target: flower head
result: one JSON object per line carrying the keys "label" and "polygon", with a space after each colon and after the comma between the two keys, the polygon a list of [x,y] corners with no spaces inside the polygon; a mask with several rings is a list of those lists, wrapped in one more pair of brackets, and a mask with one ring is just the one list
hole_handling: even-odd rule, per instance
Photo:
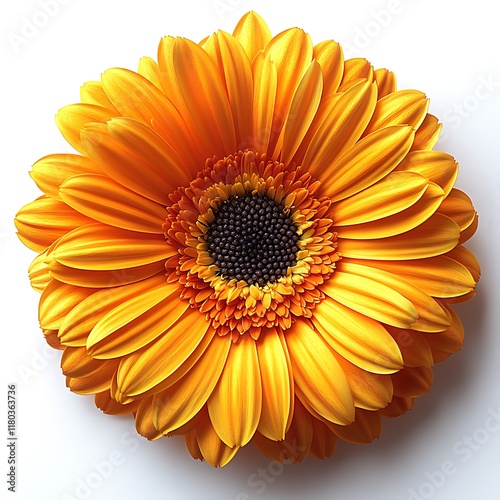
{"label": "flower head", "polygon": [[320,458],[332,455],[338,437],[354,443],[369,442],[380,435],[382,416],[395,417],[412,408],[415,398],[429,391],[433,366],[463,345],[463,328],[450,304],[472,298],[480,270],[475,257],[462,245],[477,229],[477,215],[468,197],[454,186],[458,165],[450,155],[433,150],[442,125],[429,113],[426,95],[414,90],[397,91],[394,74],[384,69],[374,70],[365,59],[344,60],[340,46],[332,40],[313,45],[309,36],[295,27],[272,37],[266,23],[254,12],[242,17],[233,35],[219,31],[198,44],[182,38],[164,37],[159,44],[158,59],[142,58],[138,73],[114,68],[81,88],[81,103],[64,107],[56,117],[61,133],[80,154],[53,154],[36,162],[30,175],[45,194],[20,210],[15,219],[21,241],[39,253],[30,268],[31,285],[41,293],[39,319],[48,343],[63,352],[61,366],[72,392],[94,395],[96,405],[107,414],[133,414],[138,432],[150,440],[181,433],[192,456],[222,467],[250,440],[271,459],[301,461],[308,455]]}

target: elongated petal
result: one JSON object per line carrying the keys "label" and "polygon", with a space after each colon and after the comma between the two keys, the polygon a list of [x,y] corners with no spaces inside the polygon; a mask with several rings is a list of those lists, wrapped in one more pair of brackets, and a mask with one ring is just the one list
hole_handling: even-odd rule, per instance
{"label": "elongated petal", "polygon": [[46,197],[41,197],[36,200],[24,206],[16,215],[14,222],[18,232],[18,236],[24,244],[33,250],[41,252],[51,245],[55,241],[74,229],[86,224],[92,223],[93,220],[76,211],[61,201]]}
{"label": "elongated petal", "polygon": [[155,440],[163,436],[161,432],[160,432],[154,427],[152,418],[153,398],[149,397],[142,400],[137,409],[135,415],[135,423],[137,432],[141,435],[149,440]]}
{"label": "elongated petal", "polygon": [[401,294],[390,287],[370,277],[353,274],[348,266],[343,266],[344,271],[335,271],[333,278],[323,286],[323,291],[331,298],[347,307],[378,321],[403,328],[411,326],[418,318],[418,314],[413,304]]}
{"label": "elongated petal", "polygon": [[394,73],[387,70],[388,69],[381,68],[374,71],[374,79],[377,85],[378,89],[378,99],[381,99],[386,96],[396,91],[396,79]]}
{"label": "elongated petal", "polygon": [[349,426],[333,426],[331,427],[337,435],[339,437],[345,441],[356,444],[362,444],[369,443],[380,437],[382,426],[381,415],[377,412],[372,412],[360,409],[356,409],[356,414],[354,422]]}
{"label": "elongated petal", "polygon": [[359,138],[371,118],[376,102],[376,86],[368,82],[361,82],[336,99],[328,115],[324,120],[311,140],[302,163],[315,177],[322,181],[335,173],[332,166],[343,151],[348,150]]}
{"label": "elongated petal", "polygon": [[53,279],[45,288],[40,299],[38,314],[41,328],[49,330],[58,330],[66,316],[74,307],[91,294],[96,291],[92,289],[81,288],[61,283]]}
{"label": "elongated petal", "polygon": [[387,327],[388,331],[393,337],[397,343],[401,352],[405,366],[416,367],[421,366],[431,368],[433,364],[432,352],[426,339],[429,335],[412,330],[404,330],[391,327]]}
{"label": "elongated petal", "polygon": [[81,174],[72,177],[63,183],[60,188],[60,195],[62,200],[77,211],[100,222],[113,226],[134,231],[157,234],[163,234],[162,225],[165,219],[166,212],[164,207],[138,194],[123,187],[106,176],[95,174]]}
{"label": "elongated petal", "polygon": [[131,402],[130,404],[123,405],[119,403],[112,398],[109,390],[105,390],[105,391],[97,393],[94,398],[94,402],[97,408],[98,408],[106,414],[111,415],[123,415],[131,413],[136,411],[138,406],[140,402],[138,401]]}
{"label": "elongated petal", "polygon": [[445,255],[451,258],[463,265],[468,269],[476,283],[479,281],[481,273],[480,265],[477,259],[473,253],[462,245],[459,245]]}
{"label": "elongated petal", "polygon": [[[253,127],[254,147],[259,151],[266,151],[268,150],[272,127],[276,99],[277,83],[278,80],[276,66],[271,60],[270,56],[266,56],[262,53],[255,58],[253,66],[254,94]],[[266,82],[266,86],[261,84],[262,80]]]}
{"label": "elongated petal", "polygon": [[189,182],[185,165],[171,148],[153,131],[144,125],[133,120],[123,118],[114,120],[105,125],[97,125],[87,126],[82,132],[82,141],[88,156],[98,165],[101,172],[129,189],[166,206],[168,200],[168,194],[181,185],[185,185]]}
{"label": "elongated petal", "polygon": [[439,208],[438,212],[447,216],[454,220],[459,227],[461,232],[466,230],[474,221],[476,217],[476,213],[471,200],[464,192],[454,187],[449,194],[444,200]]}
{"label": "elongated petal", "polygon": [[438,139],[443,124],[438,123],[438,119],[434,116],[430,114],[427,114],[424,120],[416,132],[414,143],[412,147],[412,151],[423,150],[432,150]]}
{"label": "elongated petal", "polygon": [[114,360],[108,360],[103,362],[101,369],[83,378],[75,378],[67,377],[66,384],[71,391],[83,395],[91,395],[108,390],[111,386],[111,382],[118,366],[118,361]]}
{"label": "elongated petal", "polygon": [[313,119],[318,108],[321,97],[323,85],[323,82],[320,65],[315,61],[313,61],[301,81],[294,96],[292,101],[289,115],[285,123],[284,130],[281,160],[285,164],[289,163],[295,154],[309,127]]}
{"label": "elongated petal", "polygon": [[458,226],[449,218],[440,214],[434,214],[431,218],[416,228],[402,235],[398,235],[393,237],[374,240],[339,239],[339,246],[344,256],[363,259],[386,260],[407,260],[434,257],[445,253],[451,250],[457,245],[460,234]]}
{"label": "elongated petal", "polygon": [[322,180],[324,191],[335,201],[341,200],[353,195],[370,186],[384,177],[394,169],[406,155],[412,143],[414,134],[413,129],[407,126],[392,126],[372,133],[365,137],[344,153],[325,171]]}
{"label": "elongated petal", "polygon": [[241,338],[238,343],[232,345],[225,368],[215,389],[208,401],[208,409],[211,421],[217,433],[223,442],[230,447],[243,446],[251,440],[258,427],[262,406],[262,383],[258,357],[255,342],[250,336],[246,335]]}
{"label": "elongated petal", "polygon": [[104,270],[95,271],[91,270],[77,269],[63,265],[55,261],[51,261],[49,265],[50,276],[62,282],[76,286],[91,288],[110,288],[129,284],[144,280],[160,273],[164,274],[165,270],[164,263],[160,261],[136,267],[113,270],[108,271]]}
{"label": "elongated petal", "polygon": [[320,415],[329,421],[338,423],[342,425],[348,425],[354,418],[354,405],[352,395],[345,375],[331,349],[321,336],[305,322],[297,322],[291,330],[287,331],[286,339],[293,367],[293,372],[297,394]]}
{"label": "elongated petal", "polygon": [[141,348],[169,330],[179,319],[189,306],[188,301],[180,301],[178,285],[174,284],[160,283],[157,287],[153,288],[113,309],[102,318],[98,322],[90,333],[86,344],[88,352],[97,359],[106,359],[124,356]]}
{"label": "elongated petal", "polygon": [[[139,395],[160,383],[180,367],[193,352],[199,344],[209,328],[209,322],[200,323],[200,312],[193,309],[187,309],[183,303],[177,304],[168,311],[168,299],[159,304],[165,311],[165,319],[161,321],[163,333],[158,340],[135,352],[121,361],[117,376],[117,382],[120,392],[129,396]],[[175,303],[175,299],[171,297],[171,301]]]}
{"label": "elongated petal", "polygon": [[394,92],[378,100],[372,118],[365,131],[365,135],[382,128],[395,125],[408,125],[415,129],[417,129],[425,118],[429,104],[428,100],[424,94],[415,90],[401,90],[403,91]]}
{"label": "elongated petal", "polygon": [[113,105],[104,91],[104,90],[100,81],[89,81],[84,84],[80,89],[80,98],[82,103],[94,105],[103,107],[115,113],[114,117],[115,116],[119,116],[120,114]]}
{"label": "elongated petal", "polygon": [[340,83],[344,72],[344,62],[342,49],[339,44],[331,40],[326,40],[314,46],[313,51],[313,58],[317,61],[321,68],[324,83],[322,95],[324,97],[337,92]]}
{"label": "elongated petal", "polygon": [[62,108],[56,116],[56,123],[63,136],[74,149],[81,153],[84,153],[84,148],[81,141],[81,131],[86,124],[93,123],[99,123],[103,124],[112,118],[118,116],[117,112],[104,107],[91,104],[73,104]]}
{"label": "elongated petal", "polygon": [[450,307],[445,304],[443,304],[452,318],[451,326],[446,331],[431,335],[426,335],[425,338],[431,349],[434,363],[438,363],[448,358],[451,354],[460,350],[464,342],[464,329],[461,321],[456,312]]}
{"label": "elongated petal", "polygon": [[193,175],[199,168],[193,167],[205,161],[206,157],[198,151],[196,141],[192,140],[190,132],[179,112],[165,95],[152,83],[142,76],[134,72],[119,68],[106,70],[102,76],[102,84],[106,93],[115,107],[125,116],[141,122],[155,131],[164,139],[180,158],[184,159],[188,169],[192,168]]}
{"label": "elongated petal", "polygon": [[407,232],[421,224],[432,216],[440,206],[444,196],[443,190],[437,184],[429,183],[423,195],[416,203],[399,213],[394,214],[375,221],[357,224],[339,228],[338,235],[341,238],[364,239],[374,239],[390,237]]}
{"label": "elongated petal", "polygon": [[343,226],[368,222],[390,216],[400,212],[413,205],[420,199],[427,188],[429,182],[424,176],[411,172],[392,172],[375,184],[357,194],[339,202],[334,205],[335,226]]}
{"label": "elongated petal", "polygon": [[129,285],[112,287],[111,289],[105,289],[97,291],[78,303],[64,318],[59,330],[59,336],[63,344],[70,346],[85,346],[87,338],[90,332],[100,319],[120,304],[140,295],[150,289],[165,283],[165,276],[162,274]]}
{"label": "elongated petal", "polygon": [[142,57],[139,61],[138,69],[138,73],[145,78],[155,85],[159,90],[163,91],[162,85],[160,79],[160,70],[158,65],[152,58],[145,56],[147,57]]}
{"label": "elongated petal", "polygon": [[409,153],[397,167],[397,171],[410,171],[422,175],[431,181],[439,185],[443,190],[446,196],[449,194],[456,180],[458,173],[458,165],[453,157],[445,153],[437,151],[413,151]]}
{"label": "elongated petal", "polygon": [[222,337],[215,335],[206,351],[192,369],[178,382],[168,389],[154,397],[153,420],[156,428],[165,434],[174,430],[185,424],[199,412],[213,392],[217,384],[225,366],[231,344],[231,339],[229,335]]}
{"label": "elongated petal", "polygon": [[[353,262],[350,262],[346,260],[341,263],[342,270],[349,274],[351,279],[353,279],[353,275],[363,277],[388,287],[407,299],[411,302],[417,313],[417,319],[411,324],[411,328],[419,331],[432,332],[436,332],[441,331],[449,327],[451,319],[445,310],[433,299],[409,282],[391,273]],[[385,321],[393,326],[404,327],[404,326]]]}
{"label": "elongated petal", "polygon": [[166,243],[163,235],[148,235],[111,227],[98,223],[86,225],[73,230],[60,239],[53,252],[54,259],[64,265],[78,269],[99,270],[116,270],[144,265],[167,259],[176,254],[175,250]]}
{"label": "elongated petal", "polygon": [[432,382],[432,369],[425,367],[405,367],[405,368],[393,376],[394,394],[397,396],[404,398],[414,398],[428,393]]}
{"label": "elongated petal", "polygon": [[214,154],[224,156],[235,151],[236,143],[234,124],[228,99],[221,80],[217,75],[216,68],[204,50],[194,43],[184,39],[176,39],[173,49],[173,61],[178,85],[186,106],[190,113],[197,131],[203,140],[212,146]]}
{"label": "elongated petal", "polygon": [[240,19],[234,30],[233,35],[240,43],[247,54],[248,58],[252,61],[256,54],[265,47],[272,37],[270,30],[266,23],[258,14],[251,10]]}
{"label": "elongated petal", "polygon": [[260,433],[272,440],[284,440],[290,414],[292,393],[291,392],[291,377],[282,344],[276,332],[271,330],[261,337],[257,343],[257,350],[262,381],[262,411],[258,428]]}
{"label": "elongated petal", "polygon": [[37,185],[44,193],[52,198],[59,199],[59,186],[67,179],[75,175],[98,171],[98,168],[86,157],[78,155],[66,154],[57,154],[47,156],[37,161],[34,165],[30,175]]}
{"label": "elongated petal", "polygon": [[311,421],[313,430],[313,435],[310,448],[308,454],[313,457],[320,460],[331,457],[336,447],[337,440],[336,436],[329,428],[329,427],[322,422],[312,417]]}
{"label": "elongated petal", "polygon": [[416,286],[429,295],[435,297],[451,297],[463,295],[470,292],[475,287],[475,280],[466,266],[447,256],[439,256],[426,259],[401,261],[360,261],[359,263],[387,271],[395,275],[402,277]]}
{"label": "elongated petal", "polygon": [[30,265],[28,272],[31,286],[41,294],[52,278],[49,272],[49,263],[46,261],[51,259],[48,256],[50,247],[37,256]]}
{"label": "elongated petal", "polygon": [[298,86],[303,76],[309,67],[312,60],[313,48],[311,40],[308,34],[297,28],[293,28],[284,31],[272,39],[267,45],[264,52],[264,56],[269,56],[272,62],[276,65],[277,73],[277,87],[275,108],[271,132],[269,154],[274,151],[281,133],[282,128],[289,113],[291,102]]}
{"label": "elongated petal", "polygon": [[[403,367],[402,357],[396,343],[380,323],[333,300],[327,298],[316,306],[312,320],[315,326],[330,346],[342,356],[357,366],[367,371],[382,374],[393,373]],[[332,283],[332,289],[336,285]]]}

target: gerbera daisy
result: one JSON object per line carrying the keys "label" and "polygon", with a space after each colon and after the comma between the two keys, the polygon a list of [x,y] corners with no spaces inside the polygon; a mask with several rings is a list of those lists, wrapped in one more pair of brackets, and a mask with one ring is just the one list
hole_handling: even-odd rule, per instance
{"label": "gerbera daisy", "polygon": [[57,114],[58,129],[79,154],[52,154],[36,162],[30,175],[44,194],[20,210],[15,220],[21,241],[39,253],[30,268],[31,284],[41,294],[39,319],[48,344],[63,351],[61,365],[71,391],[94,396],[97,407],[107,414],[134,414],[137,431],[150,440],[175,434],[183,434],[190,454],[215,466],[224,466],[250,440],[271,459],[301,462],[308,454],[319,459],[332,455],[337,438],[356,443],[369,442],[380,435],[382,417],[396,417],[411,408],[416,397],[429,391],[433,365],[461,348],[464,330],[450,304],[471,299],[480,273],[476,258],[462,245],[477,229],[477,216],[469,198],[454,186],[458,165],[451,155],[433,150],[442,125],[429,113],[426,95],[414,90],[396,90],[395,76],[386,69],[374,70],[366,59],[344,59],[340,46],[332,40],[313,45],[308,34],[294,27],[273,37],[265,22],[252,11],[240,20],[233,35],[220,31],[197,44],[182,38],[165,37],[160,41],[157,60],[142,58],[138,72],[114,68],[81,88],[81,103],[65,107]]}

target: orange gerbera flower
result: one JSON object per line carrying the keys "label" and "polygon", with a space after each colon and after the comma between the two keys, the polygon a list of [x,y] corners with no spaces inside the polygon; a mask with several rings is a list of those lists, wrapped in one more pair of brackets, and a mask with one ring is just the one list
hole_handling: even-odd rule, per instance
{"label": "orange gerbera flower", "polygon": [[107,414],[134,414],[138,432],[149,439],[182,433],[192,456],[222,467],[250,440],[272,459],[300,461],[308,455],[321,458],[332,455],[337,437],[355,443],[369,442],[380,435],[382,416],[396,417],[411,408],[416,397],[428,392],[434,365],[462,346],[463,329],[450,304],[471,299],[480,271],[475,257],[461,245],[476,231],[477,215],[467,195],[453,187],[458,165],[450,155],[432,150],[441,127],[428,110],[428,99],[416,90],[396,91],[394,74],[384,69],[374,70],[365,59],[344,60],[339,44],[329,40],[314,46],[308,34],[294,27],[273,37],[264,21],[253,12],[242,17],[233,35],[220,31],[197,44],[183,38],[162,38],[157,61],[143,57],[137,72],[113,68],[81,88],[82,103],[63,107],[56,120],[64,137],[80,154],[50,155],[36,162],[30,175],[45,194],[20,210],[15,220],[22,242],[39,253],[29,270],[33,287],[42,293],[39,311],[40,324],[50,345],[63,350],[62,369],[72,392],[95,395],[95,404]]}

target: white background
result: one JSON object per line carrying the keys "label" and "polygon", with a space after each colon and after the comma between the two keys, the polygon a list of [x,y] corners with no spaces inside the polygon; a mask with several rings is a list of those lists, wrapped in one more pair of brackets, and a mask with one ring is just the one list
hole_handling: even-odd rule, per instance
{"label": "white background", "polygon": [[[498,18],[493,0],[467,2],[421,0],[305,1],[269,2],[255,0],[133,1],[59,0],[58,10],[29,39],[19,40],[27,20],[44,23],[40,0],[3,2],[0,41],[2,67],[0,119],[1,133],[1,299],[2,385],[0,401],[6,401],[7,383],[18,384],[18,478],[16,495],[9,494],[5,480],[7,448],[0,445],[1,498],[48,500],[136,498],[159,499],[345,499],[416,500],[420,498],[489,500],[500,498],[500,422],[493,422],[492,413],[500,419],[499,356],[499,207],[500,80]],[[458,185],[470,194],[480,215],[480,229],[469,245],[482,262],[483,274],[476,299],[458,309],[467,329],[465,349],[436,368],[432,392],[418,400],[413,411],[395,420],[385,420],[382,438],[370,446],[339,445],[332,459],[324,461],[308,459],[301,465],[276,466],[249,445],[225,469],[217,470],[190,458],[181,438],[163,439],[152,444],[134,435],[131,418],[105,416],[94,408],[92,399],[69,393],[59,367],[59,354],[46,347],[37,323],[38,294],[30,289],[26,271],[34,254],[17,241],[12,220],[16,210],[40,194],[27,174],[32,163],[46,154],[71,151],[55,127],[53,116],[62,105],[79,101],[79,86],[113,65],[135,69],[141,55],[154,56],[161,35],[182,35],[197,41],[219,28],[231,31],[242,14],[253,8],[266,19],[274,34],[290,26],[300,26],[310,33],[315,43],[331,37],[346,46],[348,55],[365,57],[377,67],[384,66],[396,72],[400,88],[417,88],[431,97],[431,111],[444,121],[445,132],[438,148],[453,154],[461,164]],[[452,475],[438,473],[444,462],[451,462]],[[1,411],[0,428],[6,429],[6,409]],[[95,469],[113,458],[113,469]],[[87,481],[91,489],[80,486]]]}

